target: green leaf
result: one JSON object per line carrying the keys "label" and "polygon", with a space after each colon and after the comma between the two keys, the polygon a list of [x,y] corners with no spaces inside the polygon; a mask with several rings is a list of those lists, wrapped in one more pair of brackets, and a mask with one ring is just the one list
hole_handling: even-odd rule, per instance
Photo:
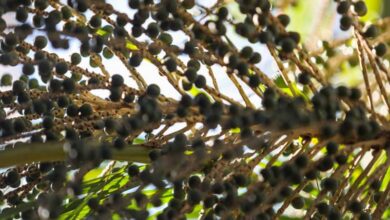
{"label": "green leaf", "polygon": [[265,84],[260,83],[259,87],[260,91],[264,92],[265,91],[267,87],[266,88]]}
{"label": "green leaf", "polygon": [[205,94],[209,99],[211,102],[213,99],[208,93],[203,90],[199,89],[194,86],[192,86],[192,88],[187,92],[190,94],[195,97],[196,96],[201,93]]}
{"label": "green leaf", "polygon": [[145,139],[140,138],[136,138],[133,140],[133,144],[141,144],[145,143]]}
{"label": "green leaf", "polygon": [[186,218],[189,219],[198,219],[200,215],[200,211],[202,210],[202,206],[201,205],[197,205],[192,209],[194,210],[190,213],[186,214]]}
{"label": "green leaf", "polygon": [[347,63],[343,63],[341,67],[341,72],[332,76],[331,82],[335,84],[341,84],[352,87],[360,85],[363,80],[363,75],[361,72],[361,68],[359,65],[354,67],[352,67]]}
{"label": "green leaf", "polygon": [[74,218],[75,212],[71,211],[60,216],[59,218],[60,220],[71,219],[82,219],[86,216],[87,216],[90,211],[90,210],[89,206],[84,205],[81,210],[80,210],[76,216],[78,217],[76,218]]}
{"label": "green leaf", "polygon": [[83,179],[83,183],[84,182],[91,180],[92,180],[98,177],[99,173],[100,175],[103,170],[103,168],[96,168],[98,169],[93,169],[88,172],[88,173],[84,175]]}
{"label": "green leaf", "polygon": [[191,95],[195,96],[199,94],[200,93],[202,93],[202,91],[194,86],[192,86],[192,88],[188,91]]}
{"label": "green leaf", "polygon": [[[291,90],[285,82],[282,76],[280,75],[278,75],[274,80],[275,85],[290,96],[293,96],[293,94]],[[306,100],[309,100],[308,93],[308,91],[304,92],[300,90],[295,82],[291,82],[292,86],[292,88],[296,94],[302,97]]]}
{"label": "green leaf", "polygon": [[127,41],[126,44],[126,48],[128,48],[128,49],[133,51],[134,50],[138,50],[138,47],[136,45],[129,41]]}
{"label": "green leaf", "polygon": [[112,215],[112,220],[120,220],[121,218],[121,216],[120,215],[115,213],[115,214]]}
{"label": "green leaf", "polygon": [[230,133],[237,134],[241,133],[240,132],[240,128],[232,128],[234,129],[230,129]]}
{"label": "green leaf", "polygon": [[[368,0],[370,1],[365,1],[365,2],[367,6],[367,14],[360,19],[365,22],[374,20],[380,18],[383,8],[383,1],[381,0]],[[389,0],[385,0],[387,1]]]}
{"label": "green leaf", "polygon": [[278,75],[274,80],[275,85],[279,88],[288,88],[288,87],[283,78],[281,75]]}
{"label": "green leaf", "polygon": [[355,170],[354,170],[350,179],[349,180],[351,184],[353,184],[361,174],[363,171],[362,167],[359,165],[358,165]]}
{"label": "green leaf", "polygon": [[305,41],[308,36],[311,32],[315,21],[315,19],[311,19],[309,18],[313,18],[317,15],[318,11],[317,6],[318,8],[318,1],[302,1],[302,0],[297,2],[296,6],[292,7],[288,7],[288,9],[284,12],[287,14],[291,17],[289,27],[288,25],[288,30],[299,31],[302,37],[303,41]]}
{"label": "green leaf", "polygon": [[[124,176],[122,172],[125,172],[126,166],[123,167],[117,170],[113,174],[109,174],[105,176],[93,179],[87,180],[83,183],[83,193],[87,195],[83,198],[74,200],[67,205],[64,209],[63,213],[60,217],[60,219],[67,219],[72,216],[73,219],[81,219],[89,213],[90,209],[86,205],[89,199],[94,196],[99,195],[97,192],[102,191],[104,195],[109,195],[110,192],[115,191],[111,188],[117,188],[126,184],[120,181],[125,178],[127,183],[128,175]],[[95,173],[89,175],[100,175]]]}
{"label": "green leaf", "polygon": [[108,34],[108,32],[101,28],[97,30],[96,33],[98,35],[103,36],[107,34]]}
{"label": "green leaf", "polygon": [[226,5],[227,8],[235,21],[240,22],[244,21],[245,20],[245,16],[244,14],[240,12],[239,8],[239,4],[235,1],[233,1],[227,4]]}
{"label": "green leaf", "polygon": [[384,191],[389,183],[390,183],[390,168],[388,168],[382,182],[382,184],[380,188],[380,191]]}

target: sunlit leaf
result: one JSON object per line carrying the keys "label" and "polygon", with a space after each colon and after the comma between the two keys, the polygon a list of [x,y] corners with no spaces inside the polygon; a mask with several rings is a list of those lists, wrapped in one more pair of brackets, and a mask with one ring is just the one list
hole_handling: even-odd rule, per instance
{"label": "sunlit leaf", "polygon": [[138,47],[134,44],[129,41],[127,41],[126,44],[126,46],[128,49],[133,51],[134,50],[138,50]]}
{"label": "sunlit leaf", "polygon": [[87,181],[95,179],[100,173],[101,175],[101,173],[103,169],[101,168],[96,168],[98,169],[93,169],[90,171],[85,175],[84,176],[83,180],[84,182]]}
{"label": "sunlit leaf", "polygon": [[365,1],[368,10],[366,15],[361,18],[361,20],[366,22],[367,21],[371,21],[371,20],[380,18],[381,12],[382,14],[383,6],[383,0],[368,0],[370,1]]}

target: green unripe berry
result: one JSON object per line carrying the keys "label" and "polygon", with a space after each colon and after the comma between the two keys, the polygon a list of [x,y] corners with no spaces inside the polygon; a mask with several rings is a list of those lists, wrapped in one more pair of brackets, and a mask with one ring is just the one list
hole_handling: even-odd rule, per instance
{"label": "green unripe berry", "polygon": [[106,46],[103,50],[103,54],[104,58],[109,59],[111,59],[114,55],[112,51],[107,47]]}
{"label": "green unripe berry", "polygon": [[72,72],[71,79],[75,81],[76,82],[80,81],[81,80],[83,75],[80,73],[76,72]]}
{"label": "green unripe berry", "polygon": [[72,16],[72,12],[70,8],[71,7],[65,6],[61,8],[62,18],[65,20],[67,20],[71,18]]}
{"label": "green unripe berry", "polygon": [[29,88],[31,89],[35,89],[39,88],[39,83],[37,79],[33,78],[34,79],[30,79],[28,82]]}
{"label": "green unripe berry", "polygon": [[172,43],[173,39],[171,35],[166,33],[162,33],[161,35],[160,33],[159,40],[160,40],[166,44],[169,45]]}
{"label": "green unripe berry", "polygon": [[1,78],[1,86],[10,86],[12,83],[12,75],[8,74],[4,74]]}

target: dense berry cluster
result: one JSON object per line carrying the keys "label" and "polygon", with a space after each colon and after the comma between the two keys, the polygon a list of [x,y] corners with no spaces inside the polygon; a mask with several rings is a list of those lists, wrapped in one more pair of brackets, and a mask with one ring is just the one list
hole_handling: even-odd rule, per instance
{"label": "dense berry cluster", "polygon": [[[331,1],[337,12],[341,31],[350,31],[353,42],[323,42],[319,51],[309,51],[302,42],[301,35],[290,28],[292,21],[289,15],[279,12],[270,0],[237,0],[238,13],[244,19],[236,19],[230,8],[220,1],[208,8],[193,0],[128,0],[128,13],[105,1],[75,0],[62,1],[40,0],[0,0],[0,62],[2,66],[20,67],[20,74],[1,73],[0,144],[5,148],[0,154],[0,167],[5,169],[0,175],[1,219],[55,219],[59,218],[122,219],[184,219],[190,215],[204,219],[278,219],[288,216],[290,206],[303,219],[379,219],[388,213],[388,159],[385,154],[390,148],[387,115],[378,109],[390,109],[387,94],[389,75],[386,64],[387,50],[385,21],[369,24],[359,20],[368,13],[366,2],[359,0]],[[332,76],[348,65],[355,67],[360,63],[364,87],[332,84]],[[272,59],[280,74],[275,80],[264,73],[259,64],[266,61]],[[246,45],[238,48],[231,36],[244,40]],[[236,95],[226,92],[226,82],[230,83]],[[344,54],[341,46],[352,48],[353,54]],[[166,92],[168,86],[175,91],[176,99]],[[16,26],[4,18],[9,15],[14,16]],[[77,43],[77,51],[71,50],[72,42]],[[66,56],[60,56],[59,50],[68,52]],[[259,45],[270,53],[260,52]],[[122,66],[124,71],[108,65]],[[155,83],[162,78],[168,83]]]}

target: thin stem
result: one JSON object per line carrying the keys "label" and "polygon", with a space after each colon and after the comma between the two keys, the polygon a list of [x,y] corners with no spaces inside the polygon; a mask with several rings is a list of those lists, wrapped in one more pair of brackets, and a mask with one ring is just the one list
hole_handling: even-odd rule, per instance
{"label": "thin stem", "polygon": [[277,64],[278,67],[281,73],[281,75],[285,83],[289,88],[293,96],[297,96],[296,92],[293,86],[291,81],[288,77],[288,73],[286,72],[284,66],[283,68],[283,64],[279,59],[276,53],[274,48],[270,45],[268,45],[268,49],[270,52],[270,53],[274,59]]}
{"label": "thin stem", "polygon": [[356,32],[355,35],[357,36],[358,42],[357,40],[358,46],[358,53],[359,59],[363,74],[365,85],[370,102],[370,106],[372,114],[373,114],[374,118],[376,118],[376,114],[374,105],[373,101],[372,92],[369,84],[368,77],[367,68],[365,64],[365,62],[362,45],[360,39],[359,41],[358,35]]}

